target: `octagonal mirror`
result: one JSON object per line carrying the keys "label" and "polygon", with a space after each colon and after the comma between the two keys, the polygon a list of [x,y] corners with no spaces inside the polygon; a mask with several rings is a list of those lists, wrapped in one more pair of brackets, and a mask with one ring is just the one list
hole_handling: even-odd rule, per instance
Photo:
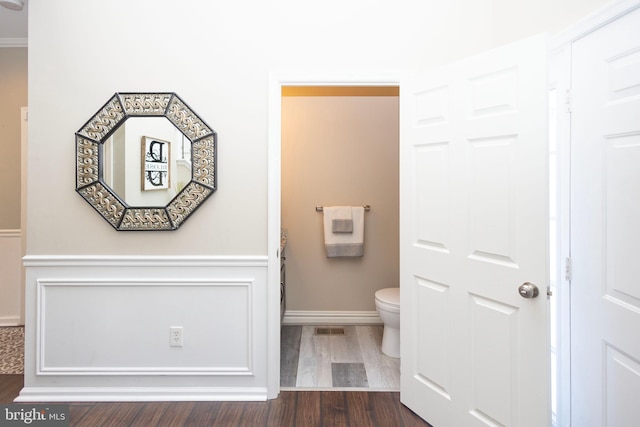
{"label": "octagonal mirror", "polygon": [[216,133],[174,93],[116,93],[76,134],[76,191],[109,223],[117,230],[176,230],[216,189]]}

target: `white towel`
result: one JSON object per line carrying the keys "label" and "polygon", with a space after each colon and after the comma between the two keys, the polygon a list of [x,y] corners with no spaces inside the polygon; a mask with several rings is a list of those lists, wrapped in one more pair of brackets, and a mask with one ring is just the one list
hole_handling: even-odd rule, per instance
{"label": "white towel", "polygon": [[[364,240],[364,209],[362,206],[352,207],[324,207],[324,233],[325,245],[327,257],[359,257],[363,256]],[[351,233],[338,232],[338,233],[333,232],[333,219],[345,219],[345,210],[351,210],[352,229]]]}

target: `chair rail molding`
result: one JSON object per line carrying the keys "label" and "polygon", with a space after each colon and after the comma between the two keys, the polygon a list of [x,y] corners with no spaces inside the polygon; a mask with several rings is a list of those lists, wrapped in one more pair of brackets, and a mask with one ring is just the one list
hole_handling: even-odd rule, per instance
{"label": "chair rail molding", "polygon": [[26,38],[0,38],[0,48],[13,47],[28,47],[28,39]]}
{"label": "chair rail molding", "polygon": [[156,266],[182,266],[221,267],[225,266],[236,267],[266,267],[269,257],[260,255],[256,256],[178,256],[128,255],[28,255],[23,258],[24,264],[27,267],[66,266],[70,267],[77,266],[97,267],[102,266],[106,267],[129,266],[149,267]]}

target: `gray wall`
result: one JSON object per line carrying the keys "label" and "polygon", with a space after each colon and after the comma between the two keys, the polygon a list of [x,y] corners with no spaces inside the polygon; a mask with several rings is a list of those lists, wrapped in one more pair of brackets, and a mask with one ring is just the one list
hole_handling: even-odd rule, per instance
{"label": "gray wall", "polygon": [[[354,311],[375,311],[374,294],[379,288],[399,286],[399,233],[398,210],[399,205],[398,170],[399,107],[397,96],[318,96],[314,97],[282,97],[282,226],[288,230],[288,243],[286,251],[287,285],[287,310]],[[323,214],[315,211],[315,205],[360,205],[371,204],[371,211],[365,213],[365,249],[363,258],[326,258],[323,245]]]}

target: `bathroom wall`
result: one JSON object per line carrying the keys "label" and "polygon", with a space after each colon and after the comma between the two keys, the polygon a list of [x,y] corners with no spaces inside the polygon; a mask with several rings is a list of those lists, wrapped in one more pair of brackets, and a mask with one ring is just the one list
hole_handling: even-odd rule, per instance
{"label": "bathroom wall", "polygon": [[21,234],[19,230],[0,230],[0,326],[15,326],[22,323],[21,317],[22,287],[22,268],[21,264],[22,252]]}
{"label": "bathroom wall", "polygon": [[21,107],[27,107],[27,47],[0,47],[0,186],[0,230],[19,230],[21,226],[20,192],[21,172],[20,162],[21,156]]}
{"label": "bathroom wall", "polygon": [[[283,96],[282,101],[282,227],[288,230],[288,241],[286,251],[287,311],[375,311],[374,292],[381,288],[398,286],[399,263],[398,184],[398,120],[399,108],[397,96],[324,96]],[[315,211],[315,206],[360,205],[371,204],[371,210],[365,213],[365,249],[363,258],[327,258],[323,247],[323,214]]]}
{"label": "bathroom wall", "polygon": [[21,229],[21,181],[22,177],[21,162],[21,108],[27,106],[27,47],[0,47],[0,216],[0,326],[21,324],[22,278],[21,260],[23,247],[22,243],[23,233]]}

